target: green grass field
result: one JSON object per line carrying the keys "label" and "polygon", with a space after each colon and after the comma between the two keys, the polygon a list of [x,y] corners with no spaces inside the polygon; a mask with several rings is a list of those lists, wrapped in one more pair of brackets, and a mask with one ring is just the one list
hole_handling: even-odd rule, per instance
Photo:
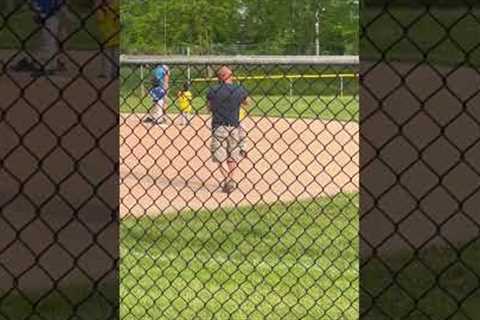
{"label": "green grass field", "polygon": [[[325,198],[304,202],[277,204],[270,208],[263,206],[215,211],[187,212],[154,218],[124,219],[121,223],[121,274],[120,305],[121,319],[297,319],[358,319],[358,195],[339,195],[330,200]],[[380,296],[376,306],[363,318],[371,320],[396,319],[424,320],[475,319],[480,313],[480,295],[478,289],[480,270],[480,239],[464,245],[457,244],[456,248],[437,247],[420,250],[414,256],[411,252],[395,252],[362,262],[360,299],[363,312],[372,307],[367,293]],[[75,314],[86,319],[105,319],[112,312],[111,304],[104,296],[114,296],[116,292],[112,287],[101,287],[102,294],[92,294],[93,288],[72,288],[61,286],[62,294],[54,293],[40,298],[40,294],[29,294],[30,301],[15,293],[0,293],[0,319],[36,319],[68,320]]]}
{"label": "green grass field", "polygon": [[[288,96],[262,96],[256,95],[251,97],[255,104],[251,108],[250,114],[256,116],[264,116],[294,118],[319,119],[327,120],[354,121],[358,122],[359,116],[359,104],[358,97],[350,96],[338,97],[340,96],[324,96],[320,97],[310,96],[292,96],[291,101]],[[152,102],[148,96],[142,100],[135,96],[126,97],[121,99],[121,112],[129,113],[136,112],[143,113],[148,111],[151,107]],[[193,107],[197,113],[206,113],[206,100],[197,96],[193,101]],[[170,100],[169,112],[177,113],[178,109],[177,105]]]}
{"label": "green grass field", "polygon": [[122,319],[316,319],[357,319],[358,309],[358,196],[354,194],[341,194],[332,199],[324,198],[303,202],[237,208],[213,211],[187,212],[150,218],[126,218],[121,222],[121,279],[121,307]]}

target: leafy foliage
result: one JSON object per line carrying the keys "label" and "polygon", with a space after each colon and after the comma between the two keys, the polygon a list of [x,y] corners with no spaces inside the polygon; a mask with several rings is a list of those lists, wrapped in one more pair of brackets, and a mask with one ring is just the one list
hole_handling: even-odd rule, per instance
{"label": "leafy foliage", "polygon": [[123,0],[121,12],[122,26],[122,50],[127,53],[152,53],[157,54],[186,53],[186,47],[190,48],[192,54],[315,54],[315,32],[316,12],[319,11],[320,49],[322,54],[358,54],[358,3],[353,0],[323,0],[320,7],[320,0],[225,0],[221,1],[205,0],[164,0],[160,2],[156,0]]}

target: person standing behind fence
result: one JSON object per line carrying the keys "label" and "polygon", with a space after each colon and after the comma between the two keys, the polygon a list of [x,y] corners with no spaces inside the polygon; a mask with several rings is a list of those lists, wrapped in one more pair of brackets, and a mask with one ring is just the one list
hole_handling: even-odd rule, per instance
{"label": "person standing behind fence", "polygon": [[56,73],[59,65],[57,64],[60,52],[59,40],[60,34],[60,24],[61,22],[59,18],[62,8],[65,4],[63,0],[35,0],[34,2],[38,10],[37,21],[42,27],[42,36],[40,52],[40,61],[42,65],[38,71],[32,74],[38,76],[43,75]]}
{"label": "person standing behind fence", "polygon": [[[212,134],[211,151],[213,161],[218,163],[223,179],[221,187],[224,192],[229,193],[235,189],[236,185],[233,175],[238,163],[241,159],[239,129],[240,123],[239,119],[241,107],[247,108],[249,104],[248,94],[246,90],[243,86],[233,83],[233,73],[228,67],[224,66],[217,71],[217,77],[220,83],[210,88],[207,94],[208,107],[212,115]],[[227,168],[223,167],[226,161]]]}
{"label": "person standing behind fence", "polygon": [[118,75],[118,69],[119,39],[120,26],[119,23],[119,5],[118,0],[96,0],[96,5],[95,12],[98,28],[102,36],[102,40],[100,43],[102,50],[100,57],[101,59],[101,70],[99,77],[104,78],[115,79]]}
{"label": "person standing behind fence", "polygon": [[152,84],[152,88],[149,93],[152,98],[154,105],[152,109],[147,117],[144,121],[149,122],[156,124],[162,125],[166,124],[167,95],[169,86],[170,72],[168,66],[164,65],[160,65],[154,69],[153,74]]}
{"label": "person standing behind fence", "polygon": [[190,90],[190,87],[188,83],[185,83],[182,90],[180,90],[177,94],[178,101],[180,112],[180,122],[179,120],[180,125],[184,125],[185,126],[189,124],[193,116],[192,99],[192,94]]}
{"label": "person standing behind fence", "polygon": [[31,72],[34,77],[46,75],[51,75],[58,72],[65,71],[65,66],[60,60],[60,56],[61,52],[60,47],[61,36],[65,29],[65,24],[73,21],[72,15],[69,11],[64,0],[32,0],[31,2],[34,13],[34,20],[40,27],[40,39],[37,53],[32,61],[29,56],[24,56],[17,64],[12,67],[13,71],[24,72]]}

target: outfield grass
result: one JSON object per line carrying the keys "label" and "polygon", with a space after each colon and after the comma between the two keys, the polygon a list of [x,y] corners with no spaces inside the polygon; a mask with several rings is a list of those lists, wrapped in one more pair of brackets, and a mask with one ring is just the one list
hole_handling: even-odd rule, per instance
{"label": "outfield grass", "polygon": [[[358,246],[357,242],[358,218],[358,195],[339,195],[330,201],[325,198],[302,203],[278,204],[270,208],[264,206],[216,211],[187,212],[154,218],[124,219],[121,225],[121,319],[246,319],[249,313],[251,319],[358,319]],[[417,251],[383,252],[378,256],[361,262],[361,283],[360,300],[365,319],[402,319],[417,320],[476,319],[480,312],[480,294],[478,287],[480,272],[480,239],[470,243],[453,247],[434,247]],[[29,294],[29,301],[15,292],[0,294],[0,319],[72,319],[74,314],[83,319],[106,319],[111,312],[113,297],[116,291],[110,287],[100,287],[101,293],[92,293],[93,288],[68,288],[64,282],[61,287],[62,295],[55,293],[49,295]],[[372,309],[371,296],[376,296],[376,305]]]}
{"label": "outfield grass", "polygon": [[187,212],[150,218],[125,218],[121,225],[121,279],[121,307],[122,319],[316,319],[358,319],[358,196],[353,194],[341,194],[332,199],[324,198],[310,201],[227,209],[214,211]]}
{"label": "outfield grass", "polygon": [[[256,95],[251,97],[255,104],[251,108],[251,115],[258,116],[264,116],[294,118],[319,119],[327,120],[354,121],[358,122],[359,116],[359,104],[358,97],[352,96],[324,96],[320,97],[312,96],[292,96],[291,101],[288,96],[260,96]],[[121,112],[129,113],[136,112],[143,113],[148,111],[151,107],[152,103],[150,98],[139,99],[136,95],[121,99]],[[193,107],[198,114],[206,113],[206,102],[204,98],[196,97],[193,101]],[[169,112],[177,113],[178,109],[177,105],[170,100]]]}
{"label": "outfield grass", "polygon": [[432,6],[428,13],[423,6],[415,7],[392,6],[388,6],[388,11],[381,7],[371,7],[361,10],[362,18],[362,24],[365,28],[365,33],[360,42],[360,48],[363,59],[371,58],[375,60],[383,59],[389,61],[420,61],[424,60],[435,64],[454,65],[466,62],[476,66],[480,65],[480,50],[478,46],[478,37],[472,36],[478,32],[479,23],[475,17],[480,13],[480,8],[473,9],[473,14],[468,14],[468,8],[462,6],[446,8]]}

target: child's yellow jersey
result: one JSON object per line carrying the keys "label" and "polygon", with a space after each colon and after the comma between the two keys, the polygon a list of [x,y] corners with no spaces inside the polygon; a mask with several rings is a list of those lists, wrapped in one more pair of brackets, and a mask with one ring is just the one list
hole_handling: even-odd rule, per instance
{"label": "child's yellow jersey", "polygon": [[119,34],[120,30],[119,19],[119,4],[117,0],[112,0],[114,1],[110,1],[108,5],[103,6],[103,8],[98,8],[96,12],[97,18],[98,27],[101,33],[104,43],[105,47],[115,47],[119,46]]}
{"label": "child's yellow jersey", "polygon": [[247,113],[245,109],[244,108],[240,108],[239,119],[241,121],[246,117]]}
{"label": "child's yellow jersey", "polygon": [[179,108],[181,112],[186,112],[191,113],[192,111],[192,103],[191,105],[192,97],[192,93],[189,91],[179,92],[178,100]]}

